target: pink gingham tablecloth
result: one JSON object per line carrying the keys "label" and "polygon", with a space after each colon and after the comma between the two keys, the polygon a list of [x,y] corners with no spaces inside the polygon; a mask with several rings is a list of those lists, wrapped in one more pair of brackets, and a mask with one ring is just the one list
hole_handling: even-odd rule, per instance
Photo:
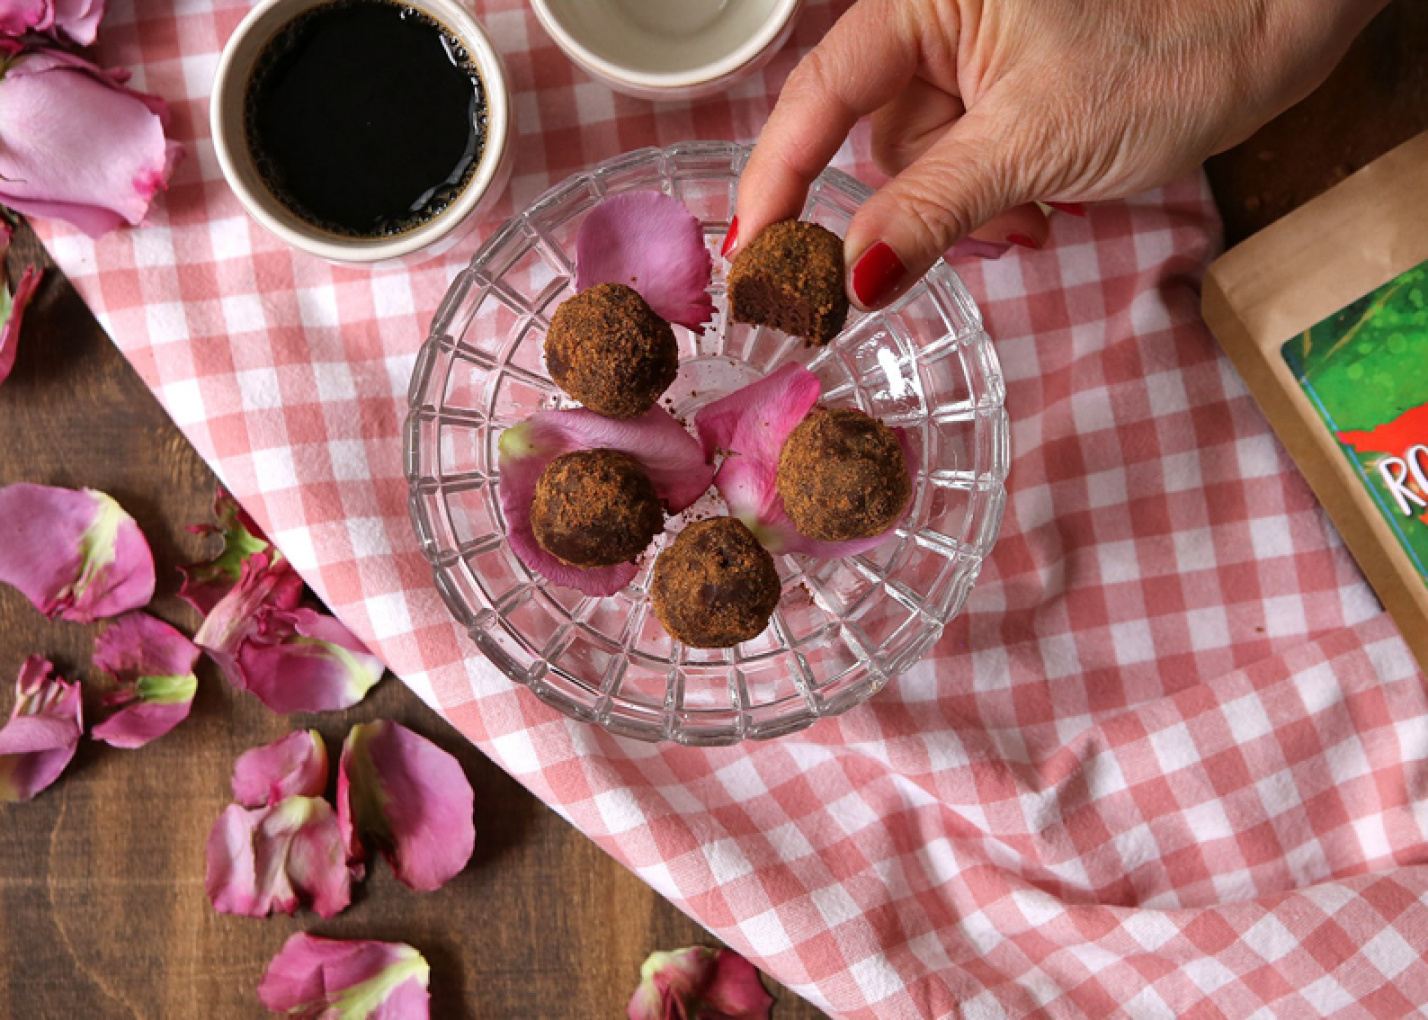
{"label": "pink gingham tablecloth", "polygon": [[[836,1017],[1052,1016],[1215,1017],[1405,1016],[1428,1004],[1428,709],[1423,676],[1197,315],[1197,281],[1216,242],[1217,220],[1202,180],[1056,221],[1050,250],[964,268],[1005,366],[1014,455],[1003,534],[966,608],[930,658],[860,709],[776,742],[710,751],[633,743],[564,719],[497,675],[446,613],[410,530],[400,455],[407,378],[431,313],[470,247],[413,271],[343,271],[289,251],[249,222],[221,181],[207,130],[207,95],[220,46],[247,8],[241,0],[115,0],[102,34],[104,62],[135,68],[137,85],[167,97],[189,155],[146,225],[92,242],[57,224],[40,224],[50,250],[179,426],[327,602],[409,685],[503,767],[679,907]],[[483,0],[479,13],[508,63],[514,87],[516,167],[508,198],[477,235],[569,173],[630,148],[696,138],[754,138],[790,66],[832,23],[834,6],[811,0],[790,46],[770,67],[719,99],[655,107],[586,80],[557,52],[519,0]],[[872,180],[863,134],[837,163]]]}

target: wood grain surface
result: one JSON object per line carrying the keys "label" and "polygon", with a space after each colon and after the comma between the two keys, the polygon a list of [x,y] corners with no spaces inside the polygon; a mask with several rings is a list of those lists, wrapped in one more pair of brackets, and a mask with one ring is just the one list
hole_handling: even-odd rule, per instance
{"label": "wood grain surface", "polygon": [[[267,961],[292,931],[408,941],[431,961],[434,1018],[614,1018],[620,1016],[650,950],[715,941],[504,774],[389,676],[356,710],[284,720],[233,690],[205,661],[192,718],[147,748],[126,752],[86,740],[63,779],[29,805],[0,805],[0,1018],[239,1018],[264,1016],[253,992]],[[464,873],[438,893],[412,894],[379,864],[347,912],[327,922],[309,914],[260,920],[215,914],[203,894],[203,846],[209,826],[228,801],[232,762],[241,751],[305,725],[318,727],[334,751],[352,722],[395,717],[457,755],[476,789],[478,839],[475,857]],[[176,598],[176,564],[200,557],[203,544],[184,527],[207,516],[215,480],[61,277],[52,269],[28,316],[16,368],[0,395],[0,484],[21,480],[98,488],[113,494],[136,517],[152,544],[160,570],[154,612],[191,633],[198,618]],[[1428,3],[1398,0],[1376,20],[1326,87],[1240,147],[1211,162],[1210,173],[1231,242],[1271,221],[1428,124]],[[47,622],[16,592],[0,588],[0,710],[8,716],[13,678],[27,653],[52,657],[66,678],[84,680],[86,709],[97,719],[107,680],[88,664],[97,627]],[[820,1016],[809,1005],[778,989],[777,1020]],[[11,274],[42,255],[32,235],[22,232],[10,257]]]}

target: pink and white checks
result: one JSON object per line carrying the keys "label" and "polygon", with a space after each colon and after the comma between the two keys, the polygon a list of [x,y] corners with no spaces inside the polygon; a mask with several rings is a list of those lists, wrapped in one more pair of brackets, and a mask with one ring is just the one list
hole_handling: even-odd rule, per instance
{"label": "pink and white checks", "polygon": [[[971,599],[931,658],[849,715],[771,744],[713,750],[636,745],[562,718],[497,675],[447,616],[410,529],[399,449],[408,376],[427,322],[466,251],[413,271],[340,270],[290,252],[249,223],[221,181],[207,134],[206,100],[219,46],[246,9],[239,0],[117,0],[104,29],[104,60],[136,68],[138,86],[169,98],[189,157],[147,226],[92,242],[58,225],[41,225],[50,250],[186,434],[330,605],[409,685],[515,776],[667,897],[796,990],[840,1017],[1049,1016],[1217,1017],[1406,1016],[1428,1001],[1428,697],[1409,653],[1197,316],[1197,281],[1214,244],[1216,217],[1199,181],[1055,222],[1050,250],[965,268],[1005,366],[1015,454],[1004,533]],[[792,63],[832,22],[829,2],[810,2],[791,47],[766,71],[719,100],[654,108],[584,80],[543,36],[519,0],[486,0],[480,14],[509,64],[515,92],[517,166],[504,215],[574,170],[632,147],[703,137],[751,139]],[[839,161],[869,175],[864,136]]]}

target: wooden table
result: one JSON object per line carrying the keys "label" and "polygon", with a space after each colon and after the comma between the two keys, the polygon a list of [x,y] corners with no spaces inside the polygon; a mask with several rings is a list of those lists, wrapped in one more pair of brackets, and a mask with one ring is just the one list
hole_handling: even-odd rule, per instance
{"label": "wooden table", "polygon": [[[311,718],[283,719],[232,688],[205,663],[192,717],[172,734],[139,751],[120,751],[86,740],[62,781],[31,804],[0,807],[0,1018],[124,1017],[235,1018],[263,1016],[253,992],[266,963],[292,931],[409,941],[432,963],[433,1015],[439,1018],[610,1018],[621,1016],[642,960],[652,950],[712,941],[707,934],[533,798],[389,676],[358,709]],[[229,799],[228,781],[235,756],[298,725],[318,727],[335,752],[349,724],[381,716],[399,719],[458,755],[477,792],[478,846],[471,867],[439,893],[411,894],[380,864],[346,913],[328,922],[309,914],[261,920],[218,915],[208,905],[202,888],[206,831]],[[160,568],[156,613],[192,633],[197,617],[177,599],[175,565],[198,558],[204,549],[184,526],[207,518],[215,480],[90,316],[74,290],[53,269],[29,315],[16,369],[0,395],[0,483],[26,480],[107,490],[135,515],[150,540]],[[1231,242],[1240,240],[1428,124],[1428,4],[1398,0],[1375,21],[1326,88],[1209,167]],[[17,592],[0,589],[0,704],[8,711],[10,683],[27,653],[51,656],[65,676],[85,682],[86,707],[95,707],[108,684],[88,663],[96,627],[45,622]],[[819,1016],[816,1010],[779,989],[778,1020]],[[11,256],[11,273],[43,253],[25,232]]]}

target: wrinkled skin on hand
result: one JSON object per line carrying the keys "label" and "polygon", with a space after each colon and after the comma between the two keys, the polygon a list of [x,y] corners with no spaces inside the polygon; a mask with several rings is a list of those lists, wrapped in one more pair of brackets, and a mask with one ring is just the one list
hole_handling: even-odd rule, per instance
{"label": "wrinkled skin on hand", "polygon": [[[857,213],[845,239],[851,298],[862,307],[883,306],[909,287],[944,251],[966,236],[1039,248],[1047,236],[1046,220],[1033,202],[1077,203],[1118,198],[1166,183],[1237,143],[1319,85],[1383,0],[859,0],[791,74],[744,173],[737,206],[738,241],[750,239],[771,222],[797,215],[809,184],[827,164],[859,118],[871,115],[875,159],[893,178]],[[889,246],[906,272],[884,270],[875,296],[859,274],[858,260],[880,241]]]}

